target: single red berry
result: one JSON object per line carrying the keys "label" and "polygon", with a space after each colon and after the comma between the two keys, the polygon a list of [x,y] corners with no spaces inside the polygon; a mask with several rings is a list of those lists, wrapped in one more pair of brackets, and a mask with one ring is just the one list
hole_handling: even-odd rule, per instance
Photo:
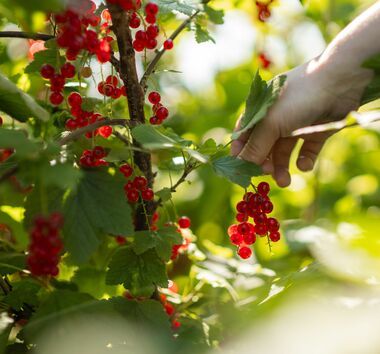
{"label": "single red berry", "polygon": [[248,247],[240,247],[238,251],[238,255],[243,259],[248,259],[252,254],[252,250]]}
{"label": "single red berry", "polygon": [[51,89],[53,91],[60,91],[63,89],[65,82],[64,78],[59,74],[54,74],[52,78],[50,79]]}
{"label": "single red berry", "polygon": [[249,223],[245,222],[244,222],[240,224],[239,224],[237,228],[238,233],[244,235],[248,234],[249,232],[250,234],[250,230]]}
{"label": "single red berry", "polygon": [[82,99],[81,95],[77,92],[72,92],[68,97],[68,102],[71,107],[80,107],[82,103]]}
{"label": "single red berry", "polygon": [[70,61],[72,61],[76,60],[77,57],[79,53],[79,50],[74,50],[69,48],[66,52],[66,59]]}
{"label": "single red berry", "polygon": [[250,245],[255,243],[256,241],[256,235],[253,233],[249,233],[245,235],[244,234],[243,239],[245,244]]}
{"label": "single red berry", "polygon": [[42,77],[46,79],[48,79],[52,78],[55,72],[55,70],[53,66],[49,64],[44,64],[41,68],[40,72]]}
{"label": "single red berry", "polygon": [[156,20],[156,16],[151,14],[147,14],[145,18],[145,21],[150,24],[155,24],[157,19]]}
{"label": "single red berry", "polygon": [[126,242],[126,238],[122,236],[116,236],[116,239],[115,239],[118,244],[120,245],[124,245]]}
{"label": "single red berry", "polygon": [[158,119],[163,120],[167,118],[169,114],[169,112],[167,108],[166,107],[163,107],[159,108],[156,112],[156,114],[155,114]]}
{"label": "single red berry", "polygon": [[64,98],[62,94],[59,92],[52,92],[49,98],[50,102],[54,105],[59,105],[63,102]]}
{"label": "single red berry", "polygon": [[98,132],[102,137],[107,138],[111,135],[113,130],[111,126],[103,126],[99,128],[98,127]]}
{"label": "single red berry", "polygon": [[144,42],[143,41],[135,40],[133,42],[133,49],[134,47],[135,51],[140,52],[144,50],[145,46]]}
{"label": "single red berry", "polygon": [[267,224],[258,224],[254,226],[256,227],[255,228],[256,234],[257,234],[261,236],[263,236],[267,234],[268,230],[267,226],[265,225]]}
{"label": "single red berry", "polygon": [[147,39],[146,42],[146,48],[151,50],[155,48],[156,48],[157,44],[157,40],[155,39]]}
{"label": "single red berry", "polygon": [[155,211],[152,216],[152,222],[155,223],[159,220],[159,216],[160,217],[158,212],[156,211]]}
{"label": "single red berry", "polygon": [[153,91],[149,93],[148,98],[149,102],[152,104],[158,104],[160,102],[161,98],[160,94],[158,92],[154,91]]}
{"label": "single red berry", "polygon": [[277,219],[273,218],[268,218],[266,223],[268,228],[269,232],[275,232],[279,230],[280,226],[280,225]]}
{"label": "single red berry", "polygon": [[119,169],[119,170],[124,176],[128,178],[129,177],[131,176],[133,172],[133,168],[127,163],[122,165],[121,165]]}
{"label": "single red berry", "polygon": [[156,15],[158,13],[159,9],[158,5],[156,3],[150,2],[146,4],[145,9],[145,13],[147,14]]}
{"label": "single red berry", "polygon": [[230,225],[227,232],[229,236],[230,236],[235,233],[237,233],[237,229],[238,225],[234,224]]}
{"label": "single red berry", "polygon": [[273,242],[278,242],[280,240],[281,236],[279,232],[277,231],[273,231],[275,232],[271,232],[269,235],[270,240]]}
{"label": "single red berry", "polygon": [[100,159],[106,156],[107,154],[104,148],[100,146],[95,146],[93,149],[92,153],[94,158],[96,159]]}
{"label": "single red berry", "polygon": [[71,130],[75,130],[77,128],[77,124],[75,120],[73,119],[68,119],[65,124],[66,129]]}
{"label": "single red berry", "polygon": [[111,97],[114,99],[118,99],[122,94],[122,93],[121,89],[120,89],[116,87],[115,89],[114,87],[113,93]]}
{"label": "single red berry", "polygon": [[133,184],[136,189],[141,191],[144,190],[147,186],[147,179],[143,176],[136,176],[133,181]]}
{"label": "single red berry", "polygon": [[100,94],[104,94],[104,84],[105,86],[104,82],[100,82],[98,85],[98,91]]}
{"label": "single red berry", "polygon": [[161,122],[156,116],[152,116],[149,120],[150,124],[155,125],[157,125],[161,123]]}
{"label": "single red berry", "polygon": [[135,40],[142,41],[140,42],[145,42],[147,40],[147,36],[145,31],[141,30],[140,30],[136,32],[135,36]]}
{"label": "single red berry", "polygon": [[146,189],[145,189],[141,192],[142,198],[143,200],[147,201],[151,201],[154,197],[154,193],[152,189],[148,188]]}
{"label": "single red berry", "polygon": [[129,26],[134,29],[138,28],[140,26],[141,22],[140,18],[136,16],[134,17],[132,17],[129,23]]}
{"label": "single red berry", "polygon": [[164,41],[163,45],[165,50],[170,50],[172,49],[174,44],[172,39],[168,39]]}
{"label": "single red berry", "polygon": [[175,312],[175,310],[174,306],[170,303],[167,302],[164,306],[164,308],[168,316],[172,316]]}
{"label": "single red berry", "polygon": [[127,192],[130,190],[135,189],[132,182],[130,181],[128,182],[124,185],[124,191]]}
{"label": "single red berry", "polygon": [[61,68],[61,73],[64,78],[73,78],[75,75],[75,66],[73,64],[69,63],[65,63]]}
{"label": "single red berry", "polygon": [[110,75],[108,76],[107,76],[106,80],[106,84],[109,84],[115,87],[117,86],[119,81],[117,77],[118,76]]}
{"label": "single red berry", "polygon": [[157,25],[149,25],[146,29],[146,33],[147,37],[151,39],[155,39],[158,35],[159,31],[159,29]]}
{"label": "single red berry", "polygon": [[261,206],[261,210],[266,214],[268,214],[272,212],[273,210],[273,205],[271,201],[267,200],[263,202]]}
{"label": "single red berry", "polygon": [[156,113],[159,108],[163,107],[164,106],[160,103],[156,103],[158,104],[154,104],[152,107],[152,110],[154,114]]}
{"label": "single red berry", "polygon": [[0,117],[0,126],[4,125],[3,124],[3,119],[4,118]]}
{"label": "single red berry", "polygon": [[178,221],[179,227],[183,229],[185,229],[190,228],[191,224],[191,222],[190,218],[189,218],[185,216],[181,217]]}
{"label": "single red berry", "polygon": [[238,233],[235,233],[231,235],[230,238],[231,243],[238,246],[243,242],[243,235],[242,235]]}
{"label": "single red berry", "polygon": [[243,213],[238,213],[236,216],[236,220],[239,222],[244,222],[248,220],[248,218],[247,214]]}
{"label": "single red berry", "polygon": [[266,214],[261,212],[257,213],[255,213],[254,218],[255,223],[258,224],[262,224],[266,223],[267,219]]}
{"label": "single red berry", "polygon": [[112,85],[108,84],[104,84],[103,89],[105,96],[110,97],[112,96],[114,91],[114,87]]}
{"label": "single red berry", "polygon": [[132,189],[127,191],[127,198],[130,203],[136,203],[139,199],[139,193],[137,189]]}
{"label": "single red berry", "polygon": [[268,183],[266,182],[260,182],[257,188],[259,194],[263,196],[269,195],[268,194],[270,190],[270,187]]}
{"label": "single red berry", "polygon": [[127,96],[126,87],[123,85],[121,88],[121,94],[126,97]]}
{"label": "single red berry", "polygon": [[177,320],[173,320],[172,323],[172,329],[175,330],[181,327],[181,323]]}
{"label": "single red berry", "polygon": [[244,201],[240,201],[236,206],[236,210],[240,213],[244,213],[246,212],[248,207],[248,203]]}

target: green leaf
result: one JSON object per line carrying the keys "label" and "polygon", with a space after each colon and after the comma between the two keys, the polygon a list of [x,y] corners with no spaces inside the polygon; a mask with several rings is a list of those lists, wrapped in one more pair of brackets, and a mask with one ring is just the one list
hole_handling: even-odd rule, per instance
{"label": "green leaf", "polygon": [[162,199],[163,202],[169,201],[172,197],[171,189],[166,187],[164,187],[164,188],[154,193],[158,196],[158,197]]}
{"label": "green leaf", "polygon": [[99,99],[90,97],[84,97],[83,99],[82,97],[82,102],[81,106],[82,110],[87,111],[94,111],[97,106],[103,103],[103,101]]}
{"label": "green leaf", "polygon": [[269,84],[262,79],[258,71],[257,71],[251,86],[250,92],[246,102],[246,106],[245,111],[241,120],[241,129],[232,134],[232,139],[237,139],[243,133],[250,129],[262,119],[264,118],[268,110],[276,100],[280,93],[282,88],[285,83],[286,79],[285,75],[278,76],[269,82]]}
{"label": "green leaf", "polygon": [[376,55],[371,57],[364,62],[362,66],[373,70],[378,73],[380,72],[380,54],[376,54]]}
{"label": "green leaf", "polygon": [[52,326],[58,329],[61,322],[65,319],[70,319],[73,314],[82,312],[86,313],[91,305],[97,302],[89,295],[67,290],[56,290],[50,294],[50,295],[41,305],[31,318],[27,325],[25,326],[24,330],[26,337],[29,341],[41,334],[42,331]]}
{"label": "green leaf", "polygon": [[94,297],[99,298],[103,296],[106,290],[105,279],[106,274],[105,270],[101,270],[89,267],[81,267],[75,272],[74,277],[70,280],[76,284],[77,284],[79,291],[83,293],[87,293]]}
{"label": "green leaf", "polygon": [[15,84],[10,81],[4,76],[0,74],[0,110],[4,112],[12,117],[17,120],[23,122],[32,117],[45,121],[49,120],[49,113],[44,109],[30,96],[18,88]]}
{"label": "green leaf", "polygon": [[28,74],[35,73],[40,73],[41,67],[45,64],[49,64],[53,66],[57,71],[64,62],[64,57],[60,55],[59,50],[56,44],[56,40],[53,39],[46,42],[45,43],[46,50],[40,51],[34,54],[34,60],[25,68],[24,72]]}
{"label": "green leaf", "polygon": [[105,233],[115,235],[126,235],[134,233],[130,207],[126,200],[123,191],[123,180],[116,176],[112,176],[102,171],[87,171],[80,181],[76,190],[71,192],[67,199],[64,208],[64,215],[65,223],[64,227],[65,245],[67,249],[71,254],[75,261],[80,262],[86,262],[100,244],[100,234]]}
{"label": "green leaf", "polygon": [[26,258],[24,254],[7,252],[0,252],[0,274],[3,275],[12,274],[21,270],[25,269],[25,260]]}
{"label": "green leaf", "polygon": [[[8,342],[10,333],[13,327],[13,325],[12,324],[8,324],[6,327],[1,329],[0,334],[0,354],[6,353],[6,349]],[[2,328],[3,326],[3,324],[1,324]],[[6,324],[6,323],[4,324],[5,326]]]}
{"label": "green leaf", "polygon": [[137,255],[129,245],[118,249],[113,256],[109,265],[109,269],[106,276],[106,283],[110,285],[115,285],[123,283],[124,287],[130,291],[133,296],[149,296],[155,291],[155,285],[163,287],[168,287],[168,282],[165,263],[159,258],[154,250],[149,250],[144,253]]}
{"label": "green leaf", "polygon": [[237,184],[245,188],[250,185],[251,177],[261,175],[262,173],[261,167],[253,163],[248,162],[231,156],[226,156],[215,160],[212,163],[214,169],[217,174],[221,176],[226,178],[232,182]]}
{"label": "green leaf", "polygon": [[207,5],[204,5],[204,10],[208,16],[210,20],[211,21],[216,24],[223,24],[224,22],[224,10],[216,10],[212,8]]}
{"label": "green leaf", "polygon": [[145,252],[149,249],[154,248],[161,259],[165,261],[169,261],[172,253],[172,246],[182,244],[183,240],[181,235],[175,227],[165,227],[157,231],[142,231],[136,232],[134,237],[133,248],[136,254],[139,255]]}
{"label": "green leaf", "polygon": [[37,158],[41,148],[38,144],[32,141],[27,137],[26,132],[19,130],[0,128],[0,148],[15,149],[18,156],[22,157],[26,157]]}
{"label": "green leaf", "polygon": [[41,285],[31,280],[23,280],[13,284],[12,291],[3,298],[3,301],[17,311],[21,310],[24,304],[27,304],[32,306],[36,306],[39,302],[37,294],[40,289],[41,289]]}
{"label": "green leaf", "polygon": [[360,104],[362,105],[368,103],[377,99],[380,98],[380,75],[378,74],[373,77],[373,78],[369,84],[365,89],[363,95],[362,95]]}
{"label": "green leaf", "polygon": [[196,23],[195,26],[195,38],[197,43],[201,43],[209,41],[211,41],[214,43],[216,42],[210,34],[206,27],[202,26],[198,23]]}
{"label": "green leaf", "polygon": [[157,0],[155,1],[159,6],[160,10],[160,14],[165,14],[173,12],[179,12],[184,14],[190,16],[196,11],[198,3],[194,1],[174,0]]}

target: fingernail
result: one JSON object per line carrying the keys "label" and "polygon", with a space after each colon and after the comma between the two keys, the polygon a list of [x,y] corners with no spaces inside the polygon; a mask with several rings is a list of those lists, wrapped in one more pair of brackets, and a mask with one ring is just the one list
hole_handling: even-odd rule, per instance
{"label": "fingernail", "polygon": [[314,167],[314,161],[310,158],[306,156],[299,156],[297,160],[297,165],[300,170],[305,172],[307,171],[311,171]]}

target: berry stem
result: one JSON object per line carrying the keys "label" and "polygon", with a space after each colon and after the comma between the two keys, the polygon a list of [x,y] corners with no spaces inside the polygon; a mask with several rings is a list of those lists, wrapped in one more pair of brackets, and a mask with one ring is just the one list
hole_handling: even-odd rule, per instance
{"label": "berry stem", "polygon": [[19,31],[0,31],[0,37],[3,38],[21,38],[37,40],[41,40],[46,41],[55,38],[55,36],[49,34],[35,33]]}

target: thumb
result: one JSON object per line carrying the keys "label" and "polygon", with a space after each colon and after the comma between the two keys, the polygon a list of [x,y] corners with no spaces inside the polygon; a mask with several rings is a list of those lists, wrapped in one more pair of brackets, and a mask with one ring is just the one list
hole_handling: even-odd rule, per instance
{"label": "thumb", "polygon": [[244,147],[238,156],[246,161],[250,161],[260,165],[262,164],[270,153],[275,143],[278,139],[280,135],[277,128],[268,123],[268,116],[265,119],[255,126],[250,135]]}
{"label": "thumb", "polygon": [[[241,134],[238,139],[232,141],[231,146],[231,155],[233,156],[237,156],[241,152],[249,137],[250,133],[251,132],[246,132],[242,134]],[[237,121],[235,126],[234,131],[235,132],[241,129],[241,126],[242,114]]]}

